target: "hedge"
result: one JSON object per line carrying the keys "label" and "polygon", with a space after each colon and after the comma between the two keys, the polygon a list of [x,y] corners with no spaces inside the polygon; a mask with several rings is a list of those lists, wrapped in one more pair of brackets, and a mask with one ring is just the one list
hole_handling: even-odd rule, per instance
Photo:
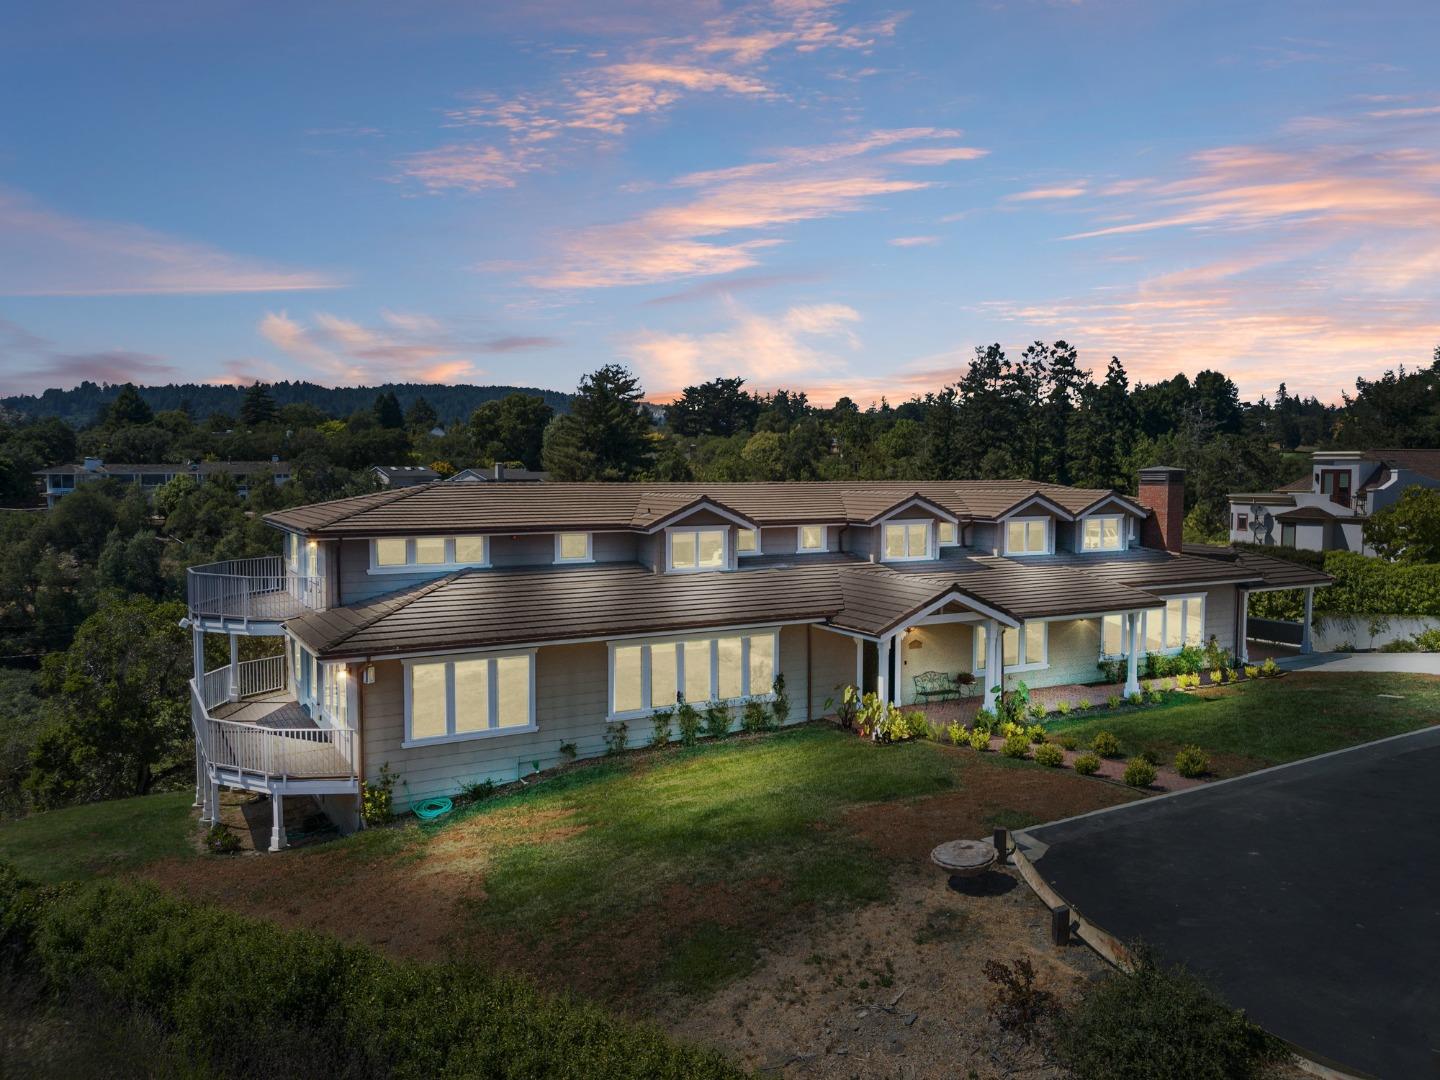
{"label": "hedge", "polygon": [[[1335,579],[1331,585],[1316,590],[1314,614],[1336,616],[1440,616],[1440,564],[1402,564],[1346,551],[1324,552],[1324,570]],[[1297,620],[1303,617],[1303,595],[1298,589],[1279,592],[1251,594],[1250,613],[1258,617]]]}
{"label": "hedge", "polygon": [[288,930],[167,896],[151,885],[105,882],[45,889],[20,881],[12,867],[0,863],[0,964],[10,971],[36,972],[57,995],[83,988],[156,1023],[179,1058],[194,1069],[222,1076],[308,1076],[432,1078],[437,1076],[503,1078],[727,1078],[745,1075],[717,1053],[674,1043],[656,1029],[615,1018],[596,1005],[541,992],[524,979],[461,964],[421,965],[391,960],[372,950],[308,931]]}

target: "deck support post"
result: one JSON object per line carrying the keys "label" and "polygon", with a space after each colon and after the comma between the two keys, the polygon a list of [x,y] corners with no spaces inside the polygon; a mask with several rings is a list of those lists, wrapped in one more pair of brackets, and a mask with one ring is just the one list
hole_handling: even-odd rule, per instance
{"label": "deck support post", "polygon": [[1003,628],[996,619],[990,619],[985,622],[985,669],[983,673],[983,707],[993,713],[997,707],[1000,692],[999,688],[1003,688]]}
{"label": "deck support post", "polygon": [[284,825],[283,796],[277,792],[272,792],[271,796],[272,808],[272,832],[269,849],[272,852],[278,852],[286,846],[286,837]]}
{"label": "deck support post", "polygon": [[1305,587],[1304,610],[1300,654],[1309,654],[1313,652],[1312,631],[1314,586]]}
{"label": "deck support post", "polygon": [[217,824],[220,820],[219,797],[219,786],[217,782],[211,781],[206,785],[208,805],[203,820],[210,824]]}
{"label": "deck support post", "polygon": [[1239,610],[1236,654],[1241,665],[1245,665],[1249,663],[1248,646],[1248,611],[1249,591],[1243,588],[1238,590],[1238,604]]}
{"label": "deck support post", "polygon": [[239,668],[239,636],[232,633],[228,635],[230,660],[229,666],[228,696],[230,701],[238,701],[240,697],[240,692],[238,672]]}
{"label": "deck support post", "polygon": [[1126,679],[1124,690],[1126,696],[1139,693],[1140,689],[1138,677],[1138,657],[1140,641],[1139,628],[1140,615],[1132,612],[1126,615],[1127,621],[1128,645]]}
{"label": "deck support post", "polygon": [[195,760],[195,793],[192,808],[202,808],[203,815],[205,771],[202,752],[199,739],[196,739]]}

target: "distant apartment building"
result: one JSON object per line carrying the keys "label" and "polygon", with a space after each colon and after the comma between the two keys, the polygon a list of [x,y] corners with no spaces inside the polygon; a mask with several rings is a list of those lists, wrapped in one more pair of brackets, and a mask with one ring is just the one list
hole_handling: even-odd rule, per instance
{"label": "distant apartment building", "polygon": [[1379,449],[1354,451],[1315,451],[1309,473],[1273,491],[1230,494],[1230,542],[1246,542],[1318,551],[1345,550],[1374,554],[1364,543],[1363,526],[1368,516],[1395,503],[1408,487],[1440,488],[1440,449]]}
{"label": "distant apartment building", "polygon": [[177,476],[188,475],[201,482],[220,476],[231,477],[241,495],[247,495],[256,477],[266,477],[276,484],[283,484],[291,478],[290,464],[279,460],[228,462],[210,461],[183,463],[135,464],[107,464],[98,458],[86,457],[82,463],[55,466],[34,471],[43,483],[47,507],[53,507],[59,499],[72,492],[81,484],[105,480],[139,484],[149,493]]}

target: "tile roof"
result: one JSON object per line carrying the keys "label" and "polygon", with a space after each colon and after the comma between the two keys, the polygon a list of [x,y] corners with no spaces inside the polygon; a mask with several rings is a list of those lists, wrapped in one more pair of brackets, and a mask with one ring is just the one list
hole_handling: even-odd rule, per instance
{"label": "tile roof", "polygon": [[1328,521],[1337,519],[1337,515],[1322,507],[1313,505],[1307,505],[1288,510],[1275,515],[1275,520],[1282,522],[1301,521]]}
{"label": "tile roof", "polygon": [[918,495],[963,520],[992,520],[1037,494],[1074,516],[1115,493],[1106,489],[1081,489],[1023,481],[699,483],[663,484],[546,483],[542,484],[435,483],[267,514],[267,522],[324,536],[373,536],[433,529],[438,522],[455,531],[645,530],[689,503],[706,498],[763,525],[867,523],[899,503]]}
{"label": "tile roof", "polygon": [[1270,556],[1244,549],[1218,545],[1186,544],[1183,551],[1188,554],[1231,564],[1248,574],[1260,579],[1264,584],[1251,587],[1271,589],[1304,587],[1310,585],[1321,586],[1330,584],[1333,578],[1325,572],[1282,557]]}
{"label": "tile roof", "polygon": [[1230,561],[1144,550],[1098,561],[1092,556],[1056,556],[1026,561],[959,551],[931,564],[875,564],[849,554],[755,557],[741,570],[703,574],[659,574],[635,563],[567,567],[537,567],[462,571],[358,605],[300,616],[285,624],[304,644],[325,658],[358,658],[452,649],[520,646],[559,640],[605,639],[630,635],[679,634],[712,628],[810,621],[873,637],[898,629],[918,613],[947,599],[997,612],[1008,622],[1160,607],[1167,586],[1263,581],[1259,574]]}
{"label": "tile roof", "polygon": [[1361,456],[1367,460],[1379,462],[1390,467],[1408,470],[1432,479],[1440,479],[1440,449],[1408,449],[1406,448],[1365,450]]}

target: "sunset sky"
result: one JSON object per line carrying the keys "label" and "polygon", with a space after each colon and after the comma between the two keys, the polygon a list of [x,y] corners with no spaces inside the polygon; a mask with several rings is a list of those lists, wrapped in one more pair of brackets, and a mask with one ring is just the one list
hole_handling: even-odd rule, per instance
{"label": "sunset sky", "polygon": [[810,391],[813,400],[904,398],[957,379],[977,344],[1067,337],[1098,371],[1113,352],[1143,381],[1218,366],[1252,399],[1278,385],[1333,401],[1361,375],[1427,363],[1440,337],[1440,9],[1435,0],[990,0],[880,4],[809,1],[630,0],[254,2],[10,0],[0,17],[0,394],[93,380],[148,382],[304,378],[332,385],[402,380],[494,382],[572,389],[581,374],[611,360],[632,366],[656,400],[717,374]]}

